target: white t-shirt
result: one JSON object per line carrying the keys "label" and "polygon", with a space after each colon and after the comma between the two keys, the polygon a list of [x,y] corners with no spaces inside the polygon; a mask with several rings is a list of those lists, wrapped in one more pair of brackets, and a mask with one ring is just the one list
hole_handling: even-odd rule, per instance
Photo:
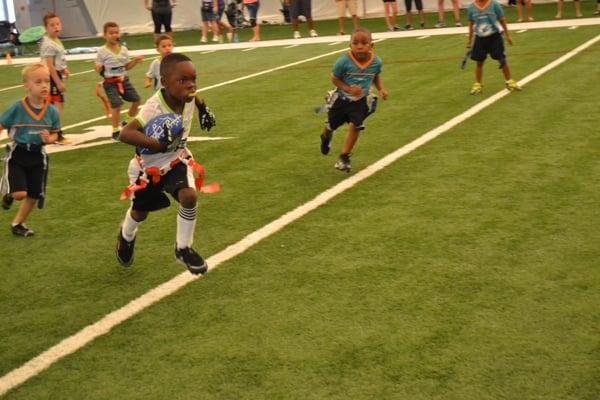
{"label": "white t-shirt", "polygon": [[[136,118],[139,124],[143,127],[152,119],[157,116],[175,112],[166,104],[161,90],[159,90],[143,105]],[[155,167],[162,169],[167,169],[172,161],[178,158],[181,153],[189,152],[184,148],[173,152],[150,154],[141,154],[142,164],[144,168]],[[183,128],[182,140],[185,142],[191,130],[194,113],[195,103],[192,101],[185,103],[182,114],[183,122]]]}
{"label": "white t-shirt", "polygon": [[66,52],[64,46],[60,40],[61,39],[52,39],[46,35],[44,35],[40,47],[40,52],[41,60],[43,61],[47,58],[54,57],[54,67],[57,71],[61,71],[67,68],[66,57]]}
{"label": "white t-shirt", "polygon": [[160,80],[160,65],[162,58],[158,57],[152,61],[146,74],[146,77],[152,80],[153,85],[153,89],[156,91],[162,89],[162,84]]}
{"label": "white t-shirt", "polygon": [[126,66],[129,61],[129,56],[128,49],[122,45],[119,52],[120,53],[115,53],[105,46],[99,47],[97,52],[96,63],[104,66],[104,78],[119,77],[124,77],[126,74]]}

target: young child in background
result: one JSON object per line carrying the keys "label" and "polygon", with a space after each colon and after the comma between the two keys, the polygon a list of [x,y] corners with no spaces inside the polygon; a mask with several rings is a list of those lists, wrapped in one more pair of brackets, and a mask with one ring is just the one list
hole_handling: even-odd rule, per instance
{"label": "young child in background", "polygon": [[468,7],[469,32],[468,37],[467,48],[471,48],[473,34],[475,34],[475,40],[472,46],[471,59],[476,61],[475,78],[476,82],[474,83],[470,92],[473,95],[480,93],[482,89],[483,64],[488,54],[500,63],[500,67],[504,75],[506,88],[510,91],[521,90],[521,87],[511,78],[511,74],[505,55],[503,39],[497,24],[499,22],[504,30],[504,34],[508,43],[512,46],[512,39],[508,31],[505,17],[501,5],[494,0],[477,0]]}
{"label": "young child in background", "polygon": [[222,41],[220,34],[219,25],[217,22],[217,17],[219,8],[218,5],[218,0],[201,0],[201,10],[202,24],[201,31],[202,29],[201,43],[208,43],[208,38],[209,26],[212,31],[213,35],[212,42],[217,42]]}
{"label": "young child in background", "polygon": [[369,108],[367,104],[367,98],[371,85],[375,86],[381,99],[387,100],[388,92],[384,88],[380,76],[382,69],[382,60],[372,52],[373,45],[371,32],[364,28],[357,28],[352,34],[350,44],[350,51],[339,58],[333,67],[331,79],[336,88],[337,99],[333,103],[328,113],[328,119],[324,131],[321,135],[321,154],[328,155],[333,132],[344,123],[348,123],[349,130],[344,142],[342,151],[335,165],[336,169],[347,172],[351,170],[350,154],[358,138],[360,131],[364,129],[363,122],[369,114]]}
{"label": "young child in background", "polygon": [[104,46],[98,48],[95,70],[105,78],[102,85],[110,103],[110,108],[112,119],[112,138],[118,141],[120,130],[120,111],[123,104],[122,99],[131,103],[128,113],[129,120],[135,117],[140,103],[140,98],[125,72],[143,61],[143,56],[137,56],[130,60],[128,49],[120,44],[120,33],[119,26],[113,22],[108,22],[104,24],[103,32],[106,42]]}
{"label": "young child in background", "polygon": [[[201,121],[201,128],[209,130],[215,125],[214,117],[201,99],[196,96],[196,72],[193,62],[186,56],[174,52],[163,59],[160,66],[160,72],[163,88],[155,93],[143,106],[138,116],[124,127],[120,137],[122,142],[136,146],[137,156],[131,160],[128,170],[131,185],[138,188],[125,191],[131,200],[131,206],[127,212],[118,236],[116,252],[117,259],[122,266],[129,266],[133,262],[135,239],[139,224],[146,219],[150,212],[169,207],[170,202],[165,192],[169,193],[180,204],[177,219],[175,254],[177,261],[185,265],[192,274],[201,274],[207,271],[206,261],[192,248],[196,221],[196,206],[197,202],[196,185],[193,178],[192,166],[189,162],[192,156],[190,151],[186,147],[186,142],[191,130],[194,107],[198,108]],[[182,117],[183,134],[176,139],[170,140],[166,138],[161,142],[140,132],[154,118],[171,112]],[[146,186],[142,188],[140,179],[145,175],[149,175],[154,171]],[[149,149],[154,154],[144,154],[143,149]]]}
{"label": "young child in background", "polygon": [[152,86],[154,92],[162,88],[162,84],[160,78],[160,64],[162,60],[167,56],[173,52],[174,43],[171,37],[165,34],[158,37],[155,43],[156,44],[156,48],[159,54],[159,57],[155,58],[150,65],[145,77],[144,86],[146,88]]}
{"label": "young child in background", "polygon": [[34,232],[25,225],[25,221],[32,211],[37,201],[39,209],[43,207],[48,166],[48,157],[44,149],[44,145],[56,142],[60,126],[59,115],[54,106],[49,104],[47,98],[50,93],[51,84],[49,68],[44,64],[36,63],[24,67],[22,71],[23,84],[27,92],[27,96],[13,103],[0,117],[0,132],[6,128],[12,141],[7,147],[7,155],[5,161],[5,170],[0,185],[0,192],[3,196],[1,206],[6,210],[10,209],[14,200],[23,201],[11,225],[11,230],[14,235],[25,237],[33,236]]}
{"label": "young child in background", "polygon": [[[61,121],[64,113],[64,93],[66,89],[63,82],[63,78],[68,78],[69,74],[66,61],[66,51],[59,37],[59,35],[62,30],[62,24],[60,19],[56,14],[49,12],[44,16],[43,20],[46,31],[46,35],[42,39],[40,46],[40,54],[42,63],[47,64],[50,74],[51,84],[49,96],[50,103],[54,105],[58,111]],[[56,143],[63,144],[71,144],[70,140],[66,139],[63,135],[62,131],[59,131]]]}

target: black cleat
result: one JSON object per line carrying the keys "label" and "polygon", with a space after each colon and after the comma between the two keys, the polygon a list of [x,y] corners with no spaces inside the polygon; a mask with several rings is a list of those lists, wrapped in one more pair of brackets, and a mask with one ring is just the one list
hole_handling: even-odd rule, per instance
{"label": "black cleat", "polygon": [[9,194],[7,194],[3,196],[1,205],[3,209],[8,210],[10,209],[14,200],[14,198]]}
{"label": "black cleat", "polygon": [[113,131],[112,134],[112,139],[116,141],[119,141],[120,131],[120,130],[118,131]]}
{"label": "black cleat", "polygon": [[130,242],[125,239],[122,234],[122,228],[121,228],[117,239],[116,252],[116,256],[118,261],[121,265],[125,267],[129,267],[133,263],[134,255],[135,238]]}
{"label": "black cleat", "polygon": [[327,134],[324,133],[320,135],[321,141],[321,154],[326,155],[330,152],[332,135],[331,133]]}
{"label": "black cleat", "polygon": [[204,259],[193,249],[190,247],[179,249],[176,247],[175,251],[175,255],[178,262],[185,265],[191,273],[195,275],[207,273],[208,266]]}
{"label": "black cleat", "polygon": [[11,228],[12,233],[17,236],[26,237],[33,236],[34,232],[28,228],[23,224],[16,224],[18,225],[13,225]]}
{"label": "black cleat", "polygon": [[341,154],[335,164],[335,168],[341,171],[344,171],[349,173],[351,171],[351,167],[350,156],[347,154]]}

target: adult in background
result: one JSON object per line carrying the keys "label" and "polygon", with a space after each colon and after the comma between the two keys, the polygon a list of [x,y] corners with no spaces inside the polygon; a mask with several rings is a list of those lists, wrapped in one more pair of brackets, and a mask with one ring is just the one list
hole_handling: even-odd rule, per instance
{"label": "adult in background", "polygon": [[150,0],[144,0],[144,4],[145,8],[151,11],[154,24],[154,39],[155,41],[160,37],[162,26],[164,26],[165,34],[172,37],[172,30],[171,26],[172,16],[172,8],[176,6],[176,0]]}
{"label": "adult in background", "polygon": [[351,15],[354,28],[356,30],[359,26],[359,20],[357,14],[357,0],[336,0],[336,6],[338,18],[339,26],[339,30],[338,35],[345,35],[345,23],[346,7]]}
{"label": "adult in background", "polygon": [[313,26],[312,11],[311,0],[285,0],[285,5],[289,7],[292,26],[293,32],[294,30],[293,37],[294,39],[301,38],[301,34],[298,30],[298,16],[303,15],[306,19],[307,24],[309,31],[310,37],[317,37],[318,35]]}
{"label": "adult in background", "polygon": [[[564,1],[562,0],[558,0],[557,3],[557,13],[555,17],[557,19],[562,19],[563,17],[563,9]],[[583,15],[581,11],[581,4],[580,0],[574,0],[576,15],[576,17],[583,17]]]}
{"label": "adult in background", "polygon": [[247,10],[250,18],[250,23],[252,28],[253,34],[252,38],[248,41],[260,41],[260,27],[257,21],[257,16],[258,10],[260,6],[260,2],[257,0],[243,0],[243,3]]}

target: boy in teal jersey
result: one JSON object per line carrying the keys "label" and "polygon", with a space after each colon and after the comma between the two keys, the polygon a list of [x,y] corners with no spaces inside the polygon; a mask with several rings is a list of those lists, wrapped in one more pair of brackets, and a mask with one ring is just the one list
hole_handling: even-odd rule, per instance
{"label": "boy in teal jersey", "polygon": [[[498,61],[503,72],[505,79],[506,88],[510,91],[521,90],[521,88],[511,77],[511,73],[508,65],[506,59],[503,40],[497,23],[501,23],[507,42],[512,46],[512,39],[509,33],[502,8],[495,0],[477,0],[468,7],[469,32],[468,37],[467,47],[471,49],[471,59],[477,62],[475,73],[476,82],[473,85],[470,93],[473,95],[482,92],[482,85],[483,65],[488,53],[494,59]],[[472,49],[471,44],[475,32],[475,39]]]}
{"label": "boy in teal jersey", "polygon": [[388,93],[383,87],[380,76],[382,65],[382,60],[371,51],[373,44],[371,34],[366,28],[358,28],[352,33],[349,52],[340,57],[336,62],[332,71],[332,82],[336,87],[335,94],[336,98],[328,112],[328,120],[321,136],[321,153],[326,156],[330,150],[330,144],[333,133],[341,124],[348,123],[349,131],[344,142],[343,149],[335,165],[336,169],[347,172],[351,171],[350,154],[358,138],[360,131],[364,129],[363,122],[369,114],[369,108],[367,104],[367,98],[371,85],[375,85],[381,98],[387,101]]}
{"label": "boy in teal jersey", "polygon": [[24,223],[38,201],[38,208],[43,208],[43,200],[45,196],[45,187],[48,168],[48,158],[44,149],[44,145],[56,142],[60,130],[59,115],[55,107],[48,102],[47,97],[50,92],[50,73],[46,65],[39,63],[26,66],[22,72],[23,82],[27,92],[27,96],[11,105],[0,117],[0,131],[6,128],[12,141],[7,147],[7,154],[4,173],[0,182],[0,194],[2,194],[2,208],[9,210],[14,200],[24,200],[12,223],[11,230],[15,235],[27,237],[33,235],[33,231],[27,228]]}

